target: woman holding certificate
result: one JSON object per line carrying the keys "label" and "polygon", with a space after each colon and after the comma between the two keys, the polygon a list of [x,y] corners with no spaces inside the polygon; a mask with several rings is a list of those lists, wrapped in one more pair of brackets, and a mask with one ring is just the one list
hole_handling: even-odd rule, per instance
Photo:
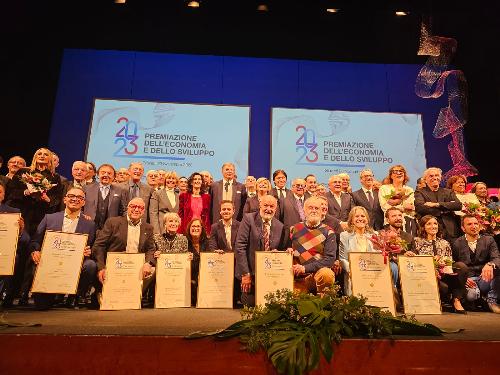
{"label": "woman holding certificate", "polygon": [[442,301],[448,301],[450,291],[452,296],[452,301],[454,312],[461,314],[467,314],[461,303],[461,299],[465,296],[467,275],[467,268],[464,263],[459,262],[453,263],[452,258],[452,253],[450,245],[446,240],[440,238],[440,230],[437,218],[430,215],[425,215],[420,220],[420,225],[419,236],[414,238],[415,248],[415,252],[410,251],[405,253],[406,256],[423,255],[433,255],[436,268],[436,275],[438,279],[439,289]]}
{"label": "woman holding certificate", "polygon": [[198,280],[200,257],[200,252],[208,251],[209,244],[206,230],[201,220],[199,219],[193,219],[187,224],[186,231],[186,235],[188,243],[188,251],[193,254],[193,258],[191,266],[191,280],[192,286],[191,290],[192,296],[192,305],[196,306]]}
{"label": "woman holding certificate", "polygon": [[168,212],[163,215],[164,230],[163,234],[154,233],[154,239],[157,249],[154,255],[156,259],[162,253],[182,253],[188,251],[188,241],[185,235],[177,233],[181,220],[178,214],[173,212]]}
{"label": "woman holding certificate", "polygon": [[178,213],[181,219],[181,223],[178,230],[178,233],[184,233],[186,229],[186,225],[194,218],[200,219],[204,226],[209,231],[211,227],[210,224],[210,203],[211,199],[210,194],[202,193],[206,190],[201,173],[195,172],[189,178],[187,192],[179,194],[179,208]]}
{"label": "woman holding certificate", "polygon": [[[412,188],[406,185],[409,180],[409,178],[405,168],[401,164],[390,167],[388,175],[383,181],[384,184],[379,188],[379,201],[385,216],[385,213],[389,207],[395,207],[400,208],[403,212],[404,223],[403,224],[404,231],[411,233],[414,237],[417,233],[417,229],[416,222],[414,218],[415,213],[414,198],[414,192]],[[385,219],[385,224],[387,223],[387,219]]]}
{"label": "woman holding certificate", "polygon": [[6,205],[20,209],[25,222],[25,228],[29,235],[33,236],[36,231],[38,225],[46,214],[54,213],[58,211],[62,199],[63,189],[60,176],[55,171],[52,155],[51,151],[45,148],[40,148],[35,152],[30,167],[19,169],[8,184],[6,195]]}
{"label": "woman holding certificate", "polygon": [[[356,206],[351,209],[349,214],[347,223],[348,229],[340,234],[339,252],[340,264],[344,272],[344,290],[346,295],[351,295],[352,293],[351,284],[349,275],[350,271],[350,267],[348,254],[351,252],[379,252],[374,248],[370,239],[375,232],[369,225],[369,216],[367,210],[361,206]],[[398,277],[398,266],[393,262],[389,262],[390,264],[394,284],[396,284]]]}

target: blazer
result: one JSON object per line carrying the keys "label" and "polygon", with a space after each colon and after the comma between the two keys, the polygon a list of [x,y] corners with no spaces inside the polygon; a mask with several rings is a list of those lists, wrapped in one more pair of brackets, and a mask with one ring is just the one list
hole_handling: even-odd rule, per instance
{"label": "blazer", "polygon": [[384,213],[381,207],[378,193],[372,190],[373,200],[374,198],[374,204],[372,208],[363,189],[360,189],[351,193],[353,200],[355,206],[361,206],[365,208],[368,212],[370,219],[370,226],[376,230],[382,229],[384,224]]}
{"label": "blazer", "polygon": [[[287,197],[281,200],[282,204],[281,213],[283,214],[280,218],[283,223],[287,229],[296,224],[302,221],[300,217],[299,211],[297,205],[296,199],[292,191],[290,194],[287,194]],[[303,197],[305,202],[306,197]]]}
{"label": "blazer", "polygon": [[150,222],[153,226],[154,232],[162,234],[165,232],[165,228],[163,224],[163,215],[168,212],[173,212],[177,213],[179,210],[179,192],[174,191],[175,200],[175,204],[173,207],[169,200],[165,189],[160,189],[153,192],[151,196],[149,207],[149,214]]}
{"label": "blazer", "polygon": [[[350,232],[345,231],[340,234],[339,255],[339,259],[347,261],[349,260],[348,257],[349,252],[357,252],[356,233],[354,232],[350,233]],[[379,252],[373,248],[373,244],[368,238],[371,237],[371,233],[365,233],[365,236],[367,239],[367,252]]]}
{"label": "blazer", "polygon": [[[178,213],[181,219],[181,222],[178,231],[178,233],[184,234],[187,226],[193,217],[193,213],[191,205],[192,194],[187,192],[179,194],[179,209]],[[210,234],[211,227],[210,224],[210,206],[211,196],[205,193],[201,194],[202,202],[202,207],[201,220],[204,227],[208,234]]]}
{"label": "blazer", "polygon": [[[262,230],[263,222],[259,213],[245,214],[238,230],[235,247],[236,265],[235,276],[240,280],[242,275],[249,273],[254,274],[255,266],[255,251],[264,248]],[[286,230],[280,221],[273,217],[271,224],[271,230],[269,240],[270,249],[275,249],[281,251],[286,250],[289,246],[289,230]]]}
{"label": "blazer", "polygon": [[212,224],[211,231],[211,235],[209,239],[209,250],[211,251],[215,250],[234,251],[236,242],[236,238],[240,222],[233,219],[231,226],[231,247],[228,247],[226,238],[224,226],[222,220],[216,223]]}
{"label": "blazer", "polygon": [[[29,247],[30,251],[40,250],[46,230],[58,231],[62,231],[62,229],[65,211],[61,211],[53,214],[46,214],[38,226],[36,231],[31,240]],[[80,217],[74,233],[88,234],[87,244],[89,247],[93,245],[95,238],[95,223],[91,220],[86,219],[80,212]]]}
{"label": "blazer", "polygon": [[[234,206],[234,213],[233,218],[240,221],[243,215],[243,210],[246,200],[246,189],[243,184],[233,180],[232,187],[232,199]],[[220,205],[222,200],[223,184],[223,180],[220,180],[213,183],[210,188],[211,193],[211,206],[210,210],[211,214],[211,222],[214,223],[220,220]]]}
{"label": "blazer", "polygon": [[[121,186],[110,184],[110,186],[108,195],[109,199],[107,217],[106,218],[125,215],[127,211],[128,198],[128,194]],[[83,209],[84,214],[90,216],[92,220],[95,220],[98,202],[98,195],[101,194],[99,187],[99,183],[92,183],[84,186],[84,191],[86,195],[86,200]]]}
{"label": "blazer", "polygon": [[252,196],[254,197],[247,197],[244,207],[243,212],[243,214],[245,214],[259,211],[259,201],[257,196]]}
{"label": "blazer", "polygon": [[[103,228],[99,233],[92,248],[92,253],[97,261],[98,270],[105,269],[107,252],[125,252],[127,247],[128,225],[128,220],[126,216],[108,218]],[[153,234],[153,229],[152,225],[147,223],[142,220],[140,227],[140,234],[138,248],[140,253],[146,253],[146,262],[151,263],[154,267],[156,264],[156,259],[154,258],[155,246]]]}
{"label": "blazer", "polygon": [[350,194],[346,193],[341,193],[341,207],[337,202],[331,191],[326,192],[326,196],[328,203],[328,213],[334,216],[343,222],[347,222],[349,213],[354,206],[354,203]]}
{"label": "blazer", "polygon": [[[432,191],[426,186],[414,192],[415,198],[415,209],[419,218],[425,215],[434,215],[443,229],[443,236],[445,239],[456,238],[460,236],[461,232],[454,211],[461,210],[462,204],[451,189],[439,188],[436,193]],[[432,202],[439,203],[440,207],[431,207],[425,206],[425,202]]]}
{"label": "blazer", "polygon": [[[279,200],[277,189],[276,187],[275,187],[271,189],[270,194],[274,196],[275,198]],[[285,187],[284,190],[285,188],[286,197],[290,196],[289,195],[289,194],[293,194],[291,190]]]}
{"label": "blazer", "polygon": [[[138,183],[139,189],[139,197],[143,199],[145,204],[145,209],[142,218],[149,222],[149,203],[151,196],[152,192],[152,188],[148,185],[141,182]],[[126,203],[126,207],[130,201],[130,186],[131,180],[128,181],[120,184],[116,184],[125,190]],[[126,216],[126,211],[123,215]]]}
{"label": "blazer", "polygon": [[480,236],[477,242],[474,261],[471,260],[470,253],[470,248],[464,234],[453,242],[452,249],[453,257],[454,261],[465,263],[468,267],[470,272],[475,276],[481,275],[482,269],[486,263],[491,262],[496,265],[495,275],[500,266],[500,256],[498,247],[493,237],[488,235],[480,235]]}

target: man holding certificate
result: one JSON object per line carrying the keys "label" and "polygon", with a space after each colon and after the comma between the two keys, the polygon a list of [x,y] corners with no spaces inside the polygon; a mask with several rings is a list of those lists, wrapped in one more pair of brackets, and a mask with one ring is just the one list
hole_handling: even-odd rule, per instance
{"label": "man holding certificate", "polygon": [[146,223],[144,216],[145,204],[142,198],[138,197],[129,201],[127,208],[127,217],[122,217],[118,216],[109,218],[100,232],[93,246],[92,250],[97,262],[98,274],[98,278],[102,285],[106,277],[106,260],[108,252],[145,253],[145,262],[142,268],[142,273],[144,281],[143,286],[143,291],[147,288],[152,280],[153,267],[156,267],[156,259],[154,258],[155,246],[153,234],[153,225]]}
{"label": "man holding certificate", "polygon": [[322,200],[317,197],[310,197],[304,203],[304,208],[305,220],[292,226],[290,232],[292,247],[294,251],[294,259],[293,272],[295,276],[295,289],[307,292],[315,292],[322,294],[324,290],[332,287],[334,282],[334,273],[332,269],[334,263],[337,245],[334,232],[330,227],[322,223]]}
{"label": "man holding certificate", "polygon": [[288,239],[288,232],[280,221],[274,217],[277,207],[277,201],[275,197],[268,195],[261,198],[259,205],[259,212],[245,214],[238,230],[235,247],[236,263],[236,276],[241,282],[241,290],[242,292],[241,301],[244,305],[251,306],[255,306],[254,274],[255,276],[255,250],[267,251],[276,250],[283,251],[287,249]]}
{"label": "man holding certificate", "polygon": [[[66,210],[52,214],[46,214],[39,225],[35,234],[30,243],[31,257],[32,261],[24,280],[23,287],[27,288],[31,283],[36,268],[39,264],[42,256],[41,248],[47,231],[57,231],[66,233],[87,234],[87,244],[83,251],[84,258],[78,285],[77,295],[68,297],[67,304],[73,307],[78,307],[79,298],[84,296],[94,281],[96,276],[96,266],[95,261],[91,259],[91,246],[95,238],[95,226],[94,222],[85,218],[82,214],[82,208],[85,203],[85,192],[80,188],[73,187],[67,191],[66,195],[63,200]],[[33,293],[34,300],[36,308],[42,310],[50,308],[55,300],[56,294],[52,293]]]}

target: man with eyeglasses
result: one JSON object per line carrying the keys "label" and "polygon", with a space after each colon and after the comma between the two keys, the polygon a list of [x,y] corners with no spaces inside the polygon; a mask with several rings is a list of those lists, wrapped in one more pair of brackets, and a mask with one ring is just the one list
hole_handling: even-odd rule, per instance
{"label": "man with eyeglasses", "polygon": [[[86,179],[88,172],[88,166],[86,162],[82,161],[75,161],[72,166],[72,171],[71,169],[73,180],[67,181],[63,184],[63,195],[64,197],[71,188],[75,187],[83,189],[86,184]],[[61,202],[60,208],[62,211],[65,207],[64,202]]]}
{"label": "man with eyeglasses", "polygon": [[300,178],[292,180],[292,187],[291,192],[284,198],[280,201],[281,214],[280,219],[288,229],[292,226],[304,220],[305,218],[304,204],[305,198],[305,193],[306,181]]}
{"label": "man with eyeglasses", "polygon": [[[22,157],[18,156],[14,156],[9,159],[7,163],[8,173],[4,176],[0,175],[0,184],[1,184],[5,187],[6,187],[8,183],[19,169],[22,168],[26,167],[26,163],[24,159]],[[3,158],[0,162],[0,167],[1,167],[3,163]]]}
{"label": "man with eyeglasses", "polygon": [[377,231],[383,228],[384,220],[384,213],[381,208],[378,193],[374,188],[374,177],[373,172],[369,169],[365,169],[360,172],[360,180],[362,187],[358,190],[351,193],[355,206],[363,206],[368,212],[370,219],[370,226]]}
{"label": "man with eyeglasses", "polygon": [[[98,271],[98,278],[101,284],[105,282],[106,276],[106,258],[108,252],[145,253],[146,262],[143,266],[142,274],[143,279],[150,280],[153,272],[153,267],[157,265],[154,257],[155,247],[153,236],[153,226],[147,223],[144,219],[145,204],[142,198],[132,198],[128,204],[126,217],[112,217],[107,220],[103,228],[99,233],[92,248],[92,252],[96,259]],[[150,284],[146,282],[143,285],[143,291]]]}
{"label": "man with eyeglasses", "polygon": [[[35,234],[31,240],[29,247],[31,254],[31,262],[27,270],[23,284],[23,291],[27,293],[32,283],[35,270],[41,259],[41,248],[46,231],[60,231],[68,233],[79,233],[88,235],[87,245],[84,251],[84,258],[79,281],[78,290],[76,296],[69,296],[67,300],[68,307],[78,308],[80,298],[84,297],[96,278],[96,273],[97,269],[95,261],[91,258],[91,247],[94,242],[95,236],[95,226],[94,222],[85,218],[82,214],[82,208],[85,204],[85,192],[80,188],[74,187],[68,190],[63,200],[66,208],[62,211],[51,214],[46,214],[39,225]],[[33,297],[36,309],[43,310],[50,308],[54,303],[56,298],[56,294],[34,293]]]}
{"label": "man with eyeglasses", "polygon": [[347,229],[347,222],[349,213],[354,206],[354,203],[350,194],[343,192],[342,187],[342,177],[339,175],[332,175],[328,182],[329,191],[325,194],[328,201],[328,213],[340,220],[342,228],[345,230]]}
{"label": "man with eyeglasses", "polygon": [[145,221],[149,222],[149,212],[148,208],[153,189],[148,185],[141,182],[144,172],[144,168],[141,162],[133,162],[129,164],[128,172],[131,178],[126,182],[120,184],[120,187],[125,190],[128,194],[127,204],[134,198],[138,197],[142,199],[145,205],[145,209],[142,217]]}

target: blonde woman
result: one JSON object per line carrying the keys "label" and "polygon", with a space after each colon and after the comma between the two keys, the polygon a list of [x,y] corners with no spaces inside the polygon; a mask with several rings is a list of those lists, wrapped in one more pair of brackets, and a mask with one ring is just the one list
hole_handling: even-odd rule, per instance
{"label": "blonde woman", "polygon": [[270,181],[267,178],[261,177],[256,180],[256,195],[252,197],[247,199],[244,208],[244,214],[248,213],[255,212],[259,211],[259,204],[260,200],[263,196],[268,195],[272,188]]}

